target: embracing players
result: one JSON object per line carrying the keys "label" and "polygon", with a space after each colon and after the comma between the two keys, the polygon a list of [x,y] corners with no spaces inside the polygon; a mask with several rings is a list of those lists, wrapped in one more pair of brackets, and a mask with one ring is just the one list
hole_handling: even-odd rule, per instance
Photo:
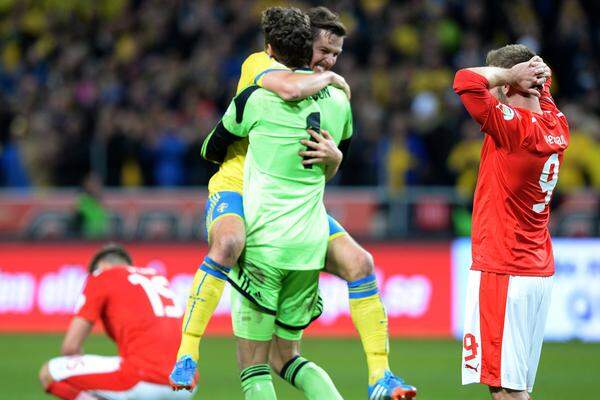
{"label": "embracing players", "polygon": [[[237,95],[220,122],[203,144],[203,156],[211,161],[222,162],[229,145],[246,137],[250,139],[244,168],[243,203],[247,236],[245,251],[229,274],[229,281],[235,289],[232,294],[232,323],[237,342],[242,387],[246,400],[275,400],[269,365],[284,379],[302,391],[308,399],[342,399],[327,373],[317,365],[300,356],[299,343],[303,330],[323,311],[318,289],[319,272],[324,264],[329,230],[323,199],[325,181],[335,175],[341,161],[340,153],[315,166],[302,156],[313,156],[302,142],[309,138],[306,128],[311,128],[316,136],[321,128],[331,130],[333,137],[323,133],[334,147],[352,134],[352,117],[348,98],[341,90],[330,88],[324,89],[321,103],[312,98],[287,103],[275,94],[257,86],[250,86]],[[273,7],[263,13],[262,24],[269,54],[290,68],[301,69],[309,65],[312,44],[309,18],[298,9]]]}
{"label": "embracing players", "polygon": [[[181,374],[186,364],[188,372],[194,369],[198,358],[199,341],[218,302],[230,269],[237,261],[245,245],[246,233],[242,203],[243,164],[248,144],[247,140],[241,140],[230,145],[218,173],[213,176],[209,185],[210,196],[207,205],[207,226],[209,234],[209,252],[195,277],[194,283],[184,320],[182,341],[178,355],[181,368],[175,367],[174,372],[179,378],[173,382],[176,388],[190,388],[193,383],[189,374]],[[387,317],[378,292],[372,257],[350,237],[336,221],[328,216],[329,238],[325,270],[339,276],[348,282],[351,314],[360,336],[366,353],[369,372],[369,396],[374,399],[388,398],[412,398],[417,391],[389,372]],[[317,74],[295,74],[264,51],[253,54],[243,63],[238,92],[253,84],[269,89],[288,100],[302,98],[317,93],[331,83],[349,92],[343,79],[328,70],[334,65],[342,49],[345,29],[336,15],[322,6],[308,11],[313,35],[313,54],[310,66]],[[334,156],[329,141],[317,134],[312,135],[314,142],[307,142],[308,149],[315,152],[307,156],[313,160],[308,162],[322,162],[324,157]],[[349,137],[339,144],[343,153],[348,148]]]}
{"label": "embracing players", "polygon": [[[134,267],[127,251],[118,245],[107,245],[94,256],[89,266],[90,274],[78,303],[78,308],[63,341],[61,351],[64,356],[51,359],[40,371],[40,380],[48,393],[65,400],[120,400],[125,399],[138,400],[192,399],[192,394],[187,392],[173,393],[168,381],[168,375],[176,353],[179,341],[182,310],[175,303],[175,294],[169,289],[167,279],[152,269]],[[83,344],[97,320],[101,320],[107,333],[116,343],[120,356],[104,356],[83,354]]]}
{"label": "embracing players", "polygon": [[469,68],[458,71],[454,83],[454,89],[470,114],[480,125],[485,134],[473,209],[472,254],[473,264],[469,273],[463,343],[462,376],[463,384],[479,382],[488,385],[493,399],[530,399],[542,346],[544,330],[550,302],[554,264],[548,225],[550,212],[549,204],[558,179],[559,168],[563,160],[563,154],[569,142],[569,130],[565,116],[559,111],[550,94],[550,69],[524,45],[509,45],[490,52],[487,57],[487,67]]}

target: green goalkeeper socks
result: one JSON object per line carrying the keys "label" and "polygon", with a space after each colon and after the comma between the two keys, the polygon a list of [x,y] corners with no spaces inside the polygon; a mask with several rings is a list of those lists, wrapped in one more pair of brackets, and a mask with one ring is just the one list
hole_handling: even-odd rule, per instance
{"label": "green goalkeeper socks", "polygon": [[243,391],[245,400],[276,400],[276,396],[273,385],[269,366],[265,364],[251,366],[243,370],[240,375],[242,390]]}
{"label": "green goalkeeper socks", "polygon": [[343,400],[343,399],[328,374],[321,368],[317,365],[299,356],[296,356],[286,363],[282,369],[280,376],[285,380],[303,392],[307,399],[312,400]]}

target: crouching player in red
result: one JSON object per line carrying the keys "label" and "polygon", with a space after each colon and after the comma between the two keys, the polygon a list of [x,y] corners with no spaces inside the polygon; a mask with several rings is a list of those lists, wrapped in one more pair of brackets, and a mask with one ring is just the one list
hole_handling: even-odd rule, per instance
{"label": "crouching player in red", "polygon": [[548,229],[549,205],[565,150],[569,142],[569,130],[565,116],[557,108],[550,94],[550,69],[524,45],[509,45],[490,52],[487,57],[488,67],[462,69],[456,73],[454,89],[470,114],[480,125],[485,134],[474,200],[472,240],[472,265],[468,280],[463,344],[462,383],[482,383],[488,385],[493,399],[530,399],[541,351],[546,320],[550,303],[554,265],[551,241]]}
{"label": "crouching player in red", "polygon": [[[107,245],[94,256],[89,266],[90,275],[77,305],[77,310],[62,343],[62,357],[53,358],[40,369],[40,381],[47,392],[61,399],[101,399],[105,400],[138,399],[151,400],[174,399],[192,399],[192,393],[186,392],[173,393],[167,379],[171,366],[175,360],[180,339],[180,329],[182,310],[174,302],[174,294],[169,288],[167,279],[152,269],[134,267],[127,251],[118,245]],[[108,335],[117,343],[119,356],[84,355],[82,346],[97,320],[101,320]]]}

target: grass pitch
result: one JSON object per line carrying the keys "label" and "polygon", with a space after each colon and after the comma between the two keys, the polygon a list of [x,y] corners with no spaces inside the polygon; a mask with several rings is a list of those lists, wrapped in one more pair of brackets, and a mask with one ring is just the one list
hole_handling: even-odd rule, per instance
{"label": "grass pitch", "polygon": [[[449,340],[392,340],[391,345],[391,362],[393,370],[419,389],[418,400],[445,400],[488,399],[487,391],[482,385],[471,385],[464,387],[460,385],[460,343]],[[570,343],[545,343],[533,395],[533,399],[554,400],[570,399],[589,400],[600,398],[600,344]],[[61,340],[60,335],[0,335],[0,353],[3,361],[0,365],[0,398],[10,400],[49,399],[52,397],[43,394],[37,379],[37,372],[44,361],[57,355]],[[366,367],[359,340],[353,339],[305,339],[303,349],[303,355],[319,364],[328,371],[346,400],[366,400]],[[200,388],[195,399],[214,400],[242,399],[235,359],[235,344],[232,338],[206,338],[202,342],[200,372]],[[112,355],[116,353],[115,346],[103,336],[92,336],[86,341],[85,352],[92,354]],[[304,398],[299,392],[274,376],[275,385],[279,400],[299,400]]]}

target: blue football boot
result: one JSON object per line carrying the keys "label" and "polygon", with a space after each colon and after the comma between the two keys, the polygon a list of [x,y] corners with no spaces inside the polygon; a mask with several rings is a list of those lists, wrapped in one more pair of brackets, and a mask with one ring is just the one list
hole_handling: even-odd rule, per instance
{"label": "blue football boot", "polygon": [[198,379],[197,364],[190,355],[185,355],[177,361],[169,377],[170,384],[173,390],[180,390],[185,389],[191,391],[195,388]]}
{"label": "blue football boot", "polygon": [[397,377],[389,371],[386,371],[383,377],[374,384],[369,386],[368,391],[368,400],[411,400],[415,398],[417,394],[417,389],[413,386],[406,384],[401,378]]}

